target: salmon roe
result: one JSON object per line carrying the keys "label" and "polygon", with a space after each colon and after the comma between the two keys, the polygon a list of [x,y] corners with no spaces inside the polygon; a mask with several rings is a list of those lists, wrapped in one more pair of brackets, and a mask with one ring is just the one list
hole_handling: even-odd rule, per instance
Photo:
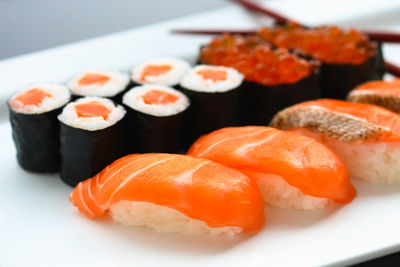
{"label": "salmon roe", "polygon": [[376,55],[376,43],[370,41],[368,37],[355,29],[343,30],[336,26],[325,26],[313,28],[305,28],[295,25],[284,26],[286,27],[262,28],[258,33],[260,38],[275,45],[280,47],[293,48],[301,50],[315,58],[323,62],[335,64],[349,64],[358,65],[363,63],[369,58]]}
{"label": "salmon roe", "polygon": [[220,65],[234,68],[246,76],[246,80],[252,81],[269,86],[280,84],[293,83],[298,81],[312,73],[316,67],[316,65],[291,53],[285,48],[275,48],[270,44],[259,37],[255,35],[247,36],[224,34],[214,39],[208,44],[201,49],[200,59],[204,63],[214,65]]}

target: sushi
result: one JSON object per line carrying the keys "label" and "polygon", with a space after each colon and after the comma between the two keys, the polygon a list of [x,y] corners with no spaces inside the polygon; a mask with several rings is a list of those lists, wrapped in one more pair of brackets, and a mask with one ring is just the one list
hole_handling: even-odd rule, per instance
{"label": "sushi", "polygon": [[225,233],[230,235],[234,235],[241,232],[255,232],[261,229],[265,221],[263,201],[256,184],[245,175],[237,171],[205,159],[197,159],[189,156],[169,154],[131,154],[116,161],[92,178],[78,184],[70,195],[71,202],[87,217],[94,218],[108,212],[114,220],[126,225],[145,226],[153,228],[161,232],[180,232],[186,234],[195,234],[208,233],[213,235]]}
{"label": "sushi", "polygon": [[400,113],[400,79],[395,79],[388,81],[372,81],[364,83],[358,86],[347,95],[347,100],[352,102],[367,103],[376,105],[381,106],[390,110],[397,113]]}
{"label": "sushi", "polygon": [[188,98],[180,92],[170,87],[159,85],[145,85],[141,86],[137,86],[129,90],[123,97],[123,103],[127,111],[127,122],[126,141],[127,153],[139,153],[160,152],[177,153],[184,149],[186,143],[184,139],[186,131],[185,124],[187,119],[190,102]]}
{"label": "sushi", "polygon": [[213,39],[210,43],[201,47],[199,61],[205,64],[217,65],[235,68],[245,76],[245,80],[240,91],[240,116],[242,125],[267,125],[275,113],[284,108],[297,103],[308,100],[315,99],[320,97],[319,79],[319,62],[308,57],[298,52],[291,51],[284,48],[277,48],[266,42],[256,35],[248,36],[232,35],[226,34]]}
{"label": "sushi", "polygon": [[91,70],[82,72],[77,75],[69,81],[68,85],[74,98],[75,99],[79,97],[90,96],[103,97],[107,97],[112,99],[115,101],[120,102],[121,98],[125,91],[129,86],[130,80],[128,74],[122,72],[110,70]]}
{"label": "sushi", "polygon": [[36,84],[25,88],[12,96],[8,101],[9,113],[12,130],[12,136],[15,144],[17,155],[17,160],[21,167],[28,171],[39,172],[58,172],[60,167],[59,142],[59,125],[57,120],[57,116],[61,111],[62,107],[70,100],[70,94],[68,88],[55,84]]}
{"label": "sushi", "polygon": [[124,118],[126,112],[123,107],[106,98],[92,97],[84,97],[72,102],[65,106],[58,118],[60,122],[60,142],[61,164],[61,179],[68,185],[74,186],[80,182],[93,176],[115,160],[126,154],[123,141],[125,129]]}
{"label": "sushi", "polygon": [[257,182],[264,199],[269,204],[284,209],[312,210],[324,208],[334,203],[346,204],[350,202],[356,195],[355,189],[350,182],[347,168],[341,160],[327,147],[311,138],[306,137],[296,133],[280,130],[264,126],[248,126],[244,127],[231,127],[218,130],[202,137],[194,143],[188,152],[191,156],[208,159],[238,170],[246,174]]}
{"label": "sushi", "polygon": [[354,29],[346,30],[340,28],[336,26],[324,26],[311,28],[307,28],[293,24],[290,24],[271,28],[263,28],[257,33],[260,38],[277,46],[300,50],[322,62],[321,69],[321,88],[323,97],[330,98],[344,99],[350,90],[360,83],[372,80],[381,79],[384,71],[384,66],[381,46],[366,35]]}
{"label": "sushi", "polygon": [[178,85],[183,76],[190,67],[189,63],[183,60],[176,58],[168,57],[166,58],[158,58],[144,61],[139,64],[132,69],[131,74],[131,78],[135,85],[148,84],[156,84],[174,87]]}
{"label": "sushi", "polygon": [[323,143],[332,149],[341,158],[348,168],[351,177],[371,183],[392,183],[400,181],[400,116],[388,110],[374,105],[348,102],[339,100],[322,99],[320,100],[305,102],[288,108],[278,113],[271,122],[271,126],[281,129],[291,130],[313,138]]}
{"label": "sushi", "polygon": [[232,68],[218,66],[202,65],[198,65],[189,70],[183,78],[180,84],[180,90],[189,97],[191,103],[190,118],[190,122],[187,127],[192,130],[190,143],[202,135],[223,127],[239,125],[240,122],[238,110],[240,89],[244,78],[242,74]]}

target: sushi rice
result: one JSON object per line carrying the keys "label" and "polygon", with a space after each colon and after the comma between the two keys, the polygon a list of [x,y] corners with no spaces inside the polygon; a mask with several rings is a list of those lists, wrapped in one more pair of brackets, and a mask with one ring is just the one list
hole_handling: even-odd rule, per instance
{"label": "sushi rice", "polygon": [[[143,113],[159,117],[171,116],[179,113],[185,110],[189,106],[190,102],[188,98],[182,93],[170,87],[165,86],[161,85],[144,85],[140,86],[137,86],[131,89],[125,94],[124,94],[122,102],[126,105],[135,110]],[[145,103],[142,97],[147,93],[153,90],[160,91],[176,96],[178,99],[174,102],[166,104],[149,104]]]}
{"label": "sushi rice", "polygon": [[[181,80],[183,76],[187,71],[190,67],[190,64],[187,62],[178,58],[168,57],[163,58],[158,58],[145,61],[132,68],[131,74],[131,78],[135,83],[140,84],[147,84],[145,83],[158,84],[168,86],[174,86],[178,84]],[[151,74],[144,76],[146,68],[154,66],[153,67],[167,66],[167,69],[158,74],[151,75]]]}
{"label": "sushi rice", "polygon": [[[38,114],[47,112],[61,107],[67,103],[70,99],[70,95],[69,91],[67,87],[55,84],[36,84],[25,88],[20,91],[10,98],[8,103],[11,108],[16,112],[26,114]],[[43,98],[43,100],[37,105],[25,105],[17,99],[19,96],[23,95],[29,91],[37,89],[46,93],[50,95]]]}
{"label": "sushi rice", "polygon": [[[119,105],[115,105],[113,101],[105,98],[95,97],[84,97],[77,100],[69,104],[64,108],[62,113],[57,117],[61,122],[72,127],[92,131],[103,129],[115,124],[124,117],[126,112],[124,108]],[[91,117],[79,117],[76,111],[75,106],[86,103],[93,102],[93,101],[98,102],[105,107],[111,111],[105,120],[102,116]]]}
{"label": "sushi rice", "polygon": [[[70,89],[72,94],[80,96],[88,96],[109,97],[113,97],[125,90],[129,83],[129,75],[118,71],[110,70],[90,70],[78,74],[67,84]],[[97,75],[100,77],[104,77],[106,81],[97,82],[93,81],[83,84],[80,82],[88,75]]]}

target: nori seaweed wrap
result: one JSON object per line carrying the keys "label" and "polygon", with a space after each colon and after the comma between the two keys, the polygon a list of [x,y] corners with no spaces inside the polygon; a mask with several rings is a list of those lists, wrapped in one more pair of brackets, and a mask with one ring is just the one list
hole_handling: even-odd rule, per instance
{"label": "nori seaweed wrap", "polygon": [[365,62],[358,65],[350,64],[338,64],[322,63],[321,68],[321,84],[322,96],[326,98],[345,99],[348,93],[358,85],[364,82],[372,80],[378,80],[382,79],[384,72],[384,64],[381,46],[377,44],[376,54],[365,61]]}
{"label": "nori seaweed wrap", "polygon": [[127,110],[126,120],[127,124],[127,128],[125,142],[129,153],[176,153],[183,152],[187,146],[186,142],[187,130],[185,127],[188,114],[189,100],[184,94],[170,87],[159,85],[144,85],[135,87],[128,91],[123,98],[123,103]]}
{"label": "nori seaweed wrap", "polygon": [[319,78],[319,69],[316,69],[312,74],[294,83],[282,84],[271,86],[267,86],[251,81],[245,81],[241,90],[240,99],[241,120],[243,125],[268,125],[270,121],[277,112],[289,106],[305,101],[320,98]]}
{"label": "nori seaweed wrap", "polygon": [[69,101],[70,97],[69,91],[66,87],[52,84],[36,85],[28,87],[11,97],[8,102],[10,123],[12,128],[12,135],[16,149],[18,162],[21,167],[28,171],[46,173],[58,172],[60,167],[59,138],[59,124],[56,116],[61,112],[63,106]]}
{"label": "nori seaweed wrap", "polygon": [[125,121],[124,119],[125,111],[122,106],[117,106],[110,100],[104,98],[92,97],[85,97],[69,104],[65,107],[62,114],[58,117],[60,121],[61,179],[68,185],[75,186],[80,182],[93,176],[117,159],[125,155],[124,145],[123,140],[125,128]]}

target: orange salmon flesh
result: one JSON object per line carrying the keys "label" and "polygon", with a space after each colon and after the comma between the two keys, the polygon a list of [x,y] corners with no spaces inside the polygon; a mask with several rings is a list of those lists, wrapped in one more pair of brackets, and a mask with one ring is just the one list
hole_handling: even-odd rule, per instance
{"label": "orange salmon flesh", "polygon": [[147,76],[158,76],[164,74],[172,69],[172,66],[168,65],[147,65],[144,69],[140,78],[141,81],[146,81]]}
{"label": "orange salmon flesh", "polygon": [[179,99],[176,95],[166,92],[154,89],[147,92],[143,95],[141,96],[144,102],[145,103],[151,105],[153,104],[158,105],[165,105],[174,103]]}
{"label": "orange salmon flesh", "polygon": [[76,114],[77,112],[78,117],[103,117],[104,120],[106,120],[111,112],[109,109],[100,103],[96,101],[91,101],[91,102],[79,104],[75,106]]}
{"label": "orange salmon flesh", "polygon": [[384,133],[379,137],[379,141],[394,142],[400,141],[400,119],[399,115],[384,108],[369,104],[350,102],[340,100],[324,99],[319,99],[321,100],[310,101],[302,103],[292,106],[293,107],[317,107],[321,108],[337,113],[341,113],[345,115],[349,115],[365,121],[388,129],[388,132]]}
{"label": "orange salmon flesh", "polygon": [[91,218],[99,216],[106,212],[114,204],[122,200],[146,202],[170,208],[180,212],[191,218],[203,221],[210,227],[238,226],[245,231],[259,231],[265,222],[263,198],[255,182],[240,172],[205,159],[199,159],[188,156],[171,154],[131,154],[116,161],[92,178],[78,184],[70,195],[70,200],[82,213]]}
{"label": "orange salmon flesh", "polygon": [[227,72],[224,70],[205,69],[195,72],[199,75],[205,80],[209,79],[213,81],[213,82],[220,81],[225,81],[227,78]]}
{"label": "orange salmon flesh", "polygon": [[356,196],[356,190],[350,182],[347,168],[334,152],[327,147],[311,138],[287,131],[282,131],[271,127],[255,126],[233,127],[220,129],[202,137],[195,142],[189,150],[188,154],[196,157],[205,158],[246,173],[251,172],[281,176],[288,184],[297,188],[305,194],[316,197],[329,198],[338,203],[348,203]]}
{"label": "orange salmon flesh", "polygon": [[21,102],[24,106],[33,105],[35,106],[39,106],[46,97],[51,97],[52,95],[39,89],[35,88],[30,90],[29,90],[22,94],[18,96],[15,100]]}
{"label": "orange salmon flesh", "polygon": [[79,85],[85,85],[98,84],[102,85],[109,81],[110,79],[110,77],[106,75],[91,73],[84,75],[78,82]]}
{"label": "orange salmon flesh", "polygon": [[400,79],[394,79],[390,81],[372,81],[364,83],[356,87],[353,91],[353,92],[362,91],[379,94],[382,95],[391,95],[400,96]]}

